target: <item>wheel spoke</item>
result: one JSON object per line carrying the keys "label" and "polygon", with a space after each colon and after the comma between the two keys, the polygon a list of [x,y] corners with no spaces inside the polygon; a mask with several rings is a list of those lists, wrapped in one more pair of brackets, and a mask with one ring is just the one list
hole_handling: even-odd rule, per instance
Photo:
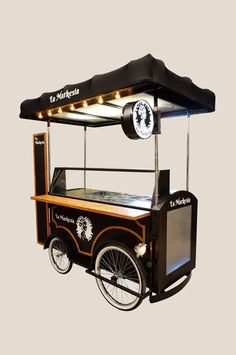
{"label": "wheel spoke", "polygon": [[122,257],[120,269],[122,271],[124,267],[124,263],[126,262],[126,259],[124,254],[122,254]]}
{"label": "wheel spoke", "polygon": [[114,267],[115,272],[117,272],[117,265],[113,251],[112,250],[108,252],[110,256],[111,263]]}
{"label": "wheel spoke", "polygon": [[126,272],[131,269],[135,270],[135,269],[133,265],[134,264],[131,264],[130,262],[126,264],[126,267],[125,267],[121,270],[123,273]]}
{"label": "wheel spoke", "polygon": [[117,271],[120,271],[120,267],[119,258],[120,252],[115,251],[117,252],[113,251],[115,255],[115,258],[117,267]]}
{"label": "wheel spoke", "polygon": [[[132,299],[135,297],[131,294],[127,292],[124,293],[126,294],[128,299],[129,299],[129,297]],[[124,280],[123,278],[125,287],[129,289],[128,285],[127,284],[125,278]]]}
{"label": "wheel spoke", "polygon": [[110,264],[108,265],[113,265],[113,270],[114,268],[116,272],[116,264],[114,259],[113,261],[114,257],[112,253],[108,253],[105,255],[105,259],[106,258],[108,263]]}
{"label": "wheel spoke", "polygon": [[108,267],[112,272],[114,274],[115,274],[114,270],[112,268],[104,259],[104,257],[101,261],[101,263],[102,263]]}

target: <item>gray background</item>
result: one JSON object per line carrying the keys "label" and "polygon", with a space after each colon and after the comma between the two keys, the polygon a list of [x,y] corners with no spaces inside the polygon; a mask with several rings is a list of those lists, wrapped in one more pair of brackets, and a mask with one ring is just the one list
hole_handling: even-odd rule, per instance
{"label": "gray background", "polygon": [[[22,1],[3,2],[1,8],[1,173],[1,328],[1,341],[0,346],[2,354],[45,354],[86,353],[119,354],[123,353],[200,354],[235,354],[235,314],[235,133],[235,14],[233,1],[95,1]],[[152,305],[146,301],[134,312],[120,312],[108,305],[100,294],[93,278],[84,273],[82,268],[76,267],[66,276],[58,275],[49,264],[47,254],[36,244],[34,205],[29,196],[34,194],[32,155],[32,133],[44,131],[46,125],[18,119],[20,102],[27,98],[39,96],[42,92],[56,90],[68,83],[82,82],[93,75],[115,69],[148,53],[163,60],[168,68],[181,75],[188,76],[199,86],[212,89],[217,94],[217,111],[212,114],[200,115],[192,120],[191,159],[191,189],[199,199],[199,210],[197,267],[189,284],[181,293],[163,302]],[[153,138],[145,142],[131,142],[124,136],[119,127],[88,131],[89,150],[88,155],[89,165],[148,167],[153,167]],[[161,167],[170,167],[172,174],[172,187],[184,187],[185,149],[185,119],[167,121],[163,124],[161,140]],[[82,161],[82,128],[53,127],[53,161],[55,165],[80,165]],[[113,189],[120,183],[113,179]]]}

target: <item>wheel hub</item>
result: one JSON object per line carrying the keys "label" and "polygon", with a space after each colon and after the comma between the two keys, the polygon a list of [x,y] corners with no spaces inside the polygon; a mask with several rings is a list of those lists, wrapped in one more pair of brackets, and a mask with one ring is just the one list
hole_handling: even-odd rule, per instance
{"label": "wheel hub", "polygon": [[111,281],[115,282],[116,283],[117,283],[117,279],[118,279],[116,275],[114,275],[111,277]]}
{"label": "wheel hub", "polygon": [[60,252],[59,251],[56,255],[56,257],[60,257],[64,256],[64,253]]}
{"label": "wheel hub", "polygon": [[123,276],[121,272],[117,272],[116,275],[117,278],[122,278]]}
{"label": "wheel hub", "polygon": [[118,280],[118,279],[123,278],[123,276],[121,272],[117,272],[111,277],[111,281],[115,282],[116,284]]}

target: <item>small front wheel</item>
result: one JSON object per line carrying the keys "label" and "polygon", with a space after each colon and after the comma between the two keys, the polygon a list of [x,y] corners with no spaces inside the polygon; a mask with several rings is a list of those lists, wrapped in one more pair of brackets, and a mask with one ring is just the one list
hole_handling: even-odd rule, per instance
{"label": "small front wheel", "polygon": [[65,244],[62,240],[57,237],[54,237],[50,242],[48,250],[49,254],[49,258],[51,262],[52,265],[56,271],[62,274],[64,274],[68,273],[71,269],[73,262],[69,259],[68,254],[68,250]]}
{"label": "small front wheel", "polygon": [[[142,263],[136,257],[133,252],[123,245],[116,243],[104,247],[98,252],[95,263],[95,273],[114,282],[114,284],[111,284],[99,278],[96,278],[97,284],[102,294],[109,303],[118,309],[126,311],[132,310],[140,305],[142,299],[140,296],[144,295],[146,288],[146,283],[145,272]],[[119,285],[125,287],[127,291],[118,287]],[[139,295],[136,295],[129,292],[128,290],[133,291]]]}

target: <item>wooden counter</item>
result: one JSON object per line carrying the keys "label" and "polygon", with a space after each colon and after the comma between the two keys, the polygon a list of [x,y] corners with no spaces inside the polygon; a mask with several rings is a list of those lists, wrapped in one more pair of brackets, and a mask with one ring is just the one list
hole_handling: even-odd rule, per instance
{"label": "wooden counter", "polygon": [[69,198],[51,195],[42,195],[38,196],[34,196],[30,199],[37,201],[44,202],[48,204],[59,205],[67,207],[72,208],[98,213],[131,220],[137,220],[145,217],[150,216],[150,211],[147,211],[138,209],[119,206],[114,205],[95,202],[88,201]]}

